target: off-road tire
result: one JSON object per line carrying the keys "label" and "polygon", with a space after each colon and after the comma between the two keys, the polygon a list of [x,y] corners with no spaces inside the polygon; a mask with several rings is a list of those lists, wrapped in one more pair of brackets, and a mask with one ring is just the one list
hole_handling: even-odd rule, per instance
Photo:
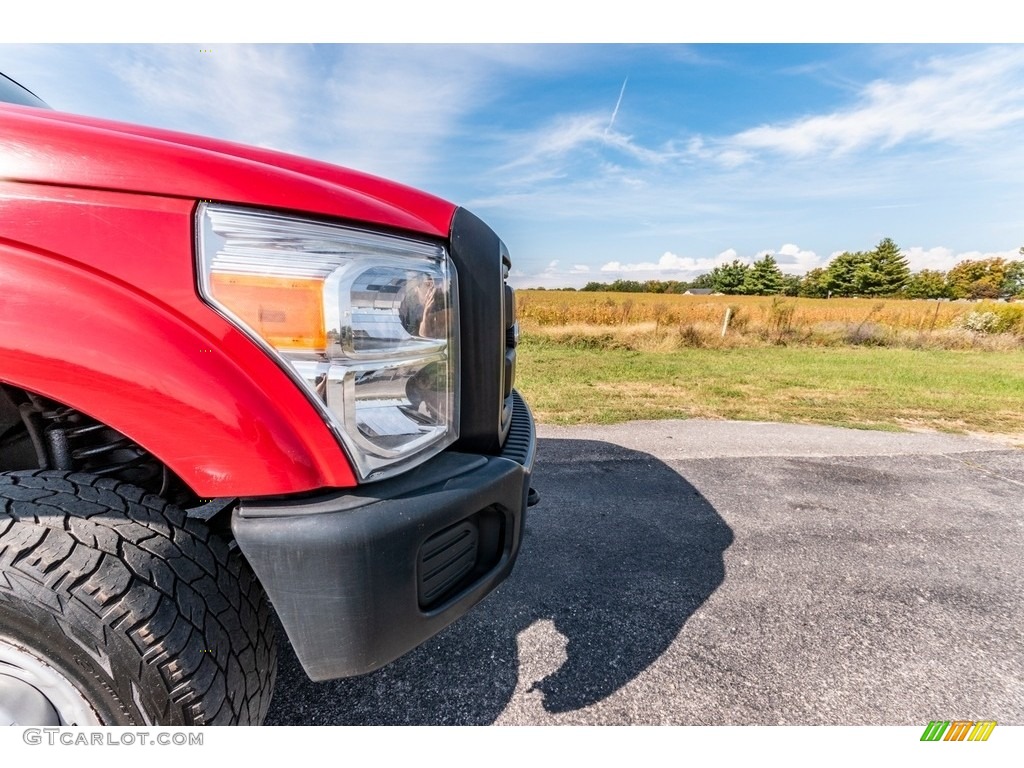
{"label": "off-road tire", "polygon": [[147,725],[260,724],[269,708],[276,671],[275,627],[267,598],[241,554],[199,521],[188,519],[180,509],[139,488],[113,480],[79,473],[47,471],[0,472],[0,639],[26,648],[62,674],[94,707],[102,724]]}

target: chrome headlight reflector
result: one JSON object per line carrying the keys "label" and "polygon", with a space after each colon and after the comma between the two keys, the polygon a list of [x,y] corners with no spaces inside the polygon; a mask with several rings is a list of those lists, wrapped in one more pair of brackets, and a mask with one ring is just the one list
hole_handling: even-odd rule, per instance
{"label": "chrome headlight reflector", "polygon": [[361,480],[381,479],[418,464],[450,445],[458,437],[457,312],[456,272],[442,244],[381,234],[269,212],[205,203],[197,211],[200,292],[204,298],[273,354],[310,394],[346,448]]}

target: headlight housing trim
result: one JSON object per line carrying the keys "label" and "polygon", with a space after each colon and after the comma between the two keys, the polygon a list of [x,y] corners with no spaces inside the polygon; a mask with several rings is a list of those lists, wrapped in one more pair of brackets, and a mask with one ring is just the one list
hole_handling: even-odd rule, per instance
{"label": "headlight housing trim", "polygon": [[196,207],[195,219],[197,291],[203,300],[265,350],[307,396],[345,451],[361,483],[391,477],[424,462],[457,440],[459,432],[459,333],[457,273],[445,245],[437,241],[371,231],[296,215],[203,201]]}

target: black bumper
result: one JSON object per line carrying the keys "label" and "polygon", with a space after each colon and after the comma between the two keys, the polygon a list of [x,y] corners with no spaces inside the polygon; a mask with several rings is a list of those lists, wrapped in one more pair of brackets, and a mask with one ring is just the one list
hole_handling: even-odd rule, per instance
{"label": "black bumper", "polygon": [[400,477],[366,486],[299,499],[244,499],[231,517],[235,539],[263,585],[308,676],[316,681],[369,673],[409,651],[467,612],[510,574],[520,546],[536,444],[534,424],[526,403],[516,394],[512,426],[501,455],[493,456],[446,452]]}

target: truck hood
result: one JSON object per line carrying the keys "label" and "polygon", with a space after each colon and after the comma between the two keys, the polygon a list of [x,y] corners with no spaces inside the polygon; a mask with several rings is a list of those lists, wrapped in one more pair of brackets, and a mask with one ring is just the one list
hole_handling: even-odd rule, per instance
{"label": "truck hood", "polygon": [[384,179],[302,157],[204,137],[29,107],[0,104],[0,180],[95,188],[134,193],[219,201],[324,215],[437,237],[447,237],[455,206],[430,195]]}

